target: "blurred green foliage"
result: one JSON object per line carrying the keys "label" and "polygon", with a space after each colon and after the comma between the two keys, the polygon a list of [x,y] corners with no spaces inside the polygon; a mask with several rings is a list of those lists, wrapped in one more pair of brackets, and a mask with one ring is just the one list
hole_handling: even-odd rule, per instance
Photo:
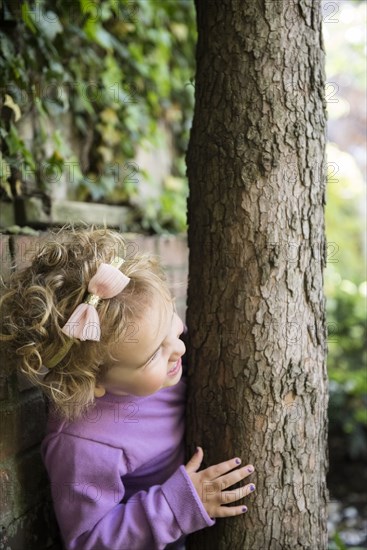
{"label": "blurred green foliage", "polygon": [[361,222],[365,200],[365,186],[361,175],[352,157],[329,144],[328,149],[329,172],[327,190],[326,229],[328,245],[328,264],[325,273],[325,292],[327,301],[328,349],[328,365],[330,396],[329,407],[330,436],[344,434],[346,452],[353,460],[367,456],[367,386],[366,297],[367,293],[366,270],[366,259],[364,247],[364,235]]}
{"label": "blurred green foliage", "polygon": [[[15,27],[0,32],[0,45],[4,55],[0,62],[0,67],[3,77],[2,90],[9,116],[0,123],[0,136],[2,147],[0,190],[10,199],[36,190],[46,195],[50,193],[50,182],[65,176],[69,185],[69,198],[129,205],[136,210],[136,227],[154,231],[184,231],[186,227],[186,199],[188,190],[184,160],[184,155],[189,136],[194,100],[193,82],[196,35],[194,3],[190,0],[145,0],[141,1],[109,0],[89,2],[85,0],[40,0],[21,4],[21,14],[13,13],[12,2],[4,2],[7,20],[16,22]],[[148,173],[142,173],[134,160],[137,148],[145,143],[159,145],[162,131],[156,121],[164,122],[172,133],[173,164],[168,179],[163,185]],[[61,117],[70,114],[78,141],[85,145],[84,155],[77,154],[61,130]],[[25,115],[31,115],[36,131],[28,143],[22,136],[19,125]],[[148,199],[138,188],[142,178],[154,191]]]}
{"label": "blurred green foliage", "polygon": [[[366,237],[363,222],[366,218],[366,183],[352,156],[341,150],[334,143],[329,143],[327,152],[328,160],[328,171],[326,215],[326,232],[328,244],[328,264],[325,273],[325,292],[327,300],[328,344],[328,365],[330,396],[329,405],[329,422],[330,440],[334,441],[334,448],[344,449],[344,456],[359,460],[367,456],[367,428],[366,411],[367,399],[366,314]],[[338,132],[337,119],[341,120],[341,129],[347,128],[345,117],[350,117],[350,136],[349,151],[358,153],[358,148],[363,146],[364,135],[355,122],[363,112],[362,105],[351,103],[363,98],[366,87],[365,40],[366,16],[366,1],[354,1],[335,3],[326,3],[328,12],[332,11],[332,17],[324,21],[323,30],[326,49],[326,71],[329,88],[328,115]]]}
{"label": "blurred green foliage", "polygon": [[[341,536],[337,533],[336,532],[332,540],[332,543],[329,542],[329,545],[328,550],[347,550],[347,548],[340,537]],[[357,550],[359,549],[355,549],[353,550]]]}

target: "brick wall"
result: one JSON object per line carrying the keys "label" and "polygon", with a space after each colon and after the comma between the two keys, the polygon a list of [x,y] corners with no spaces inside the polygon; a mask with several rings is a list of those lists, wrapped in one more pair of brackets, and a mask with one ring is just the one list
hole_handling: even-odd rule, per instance
{"label": "brick wall", "polygon": [[[39,448],[44,432],[46,417],[46,407],[43,394],[15,371],[7,378],[0,366],[0,431],[1,435],[0,452],[0,548],[7,550],[61,550],[62,546],[60,542],[56,520],[53,512],[47,474],[40,457]],[[125,234],[129,246],[128,253],[150,252],[159,255],[168,277],[177,304],[178,314],[185,320],[188,265],[188,252],[186,235],[159,237],[148,237],[137,234]],[[0,235],[0,274],[6,280],[13,266],[19,269],[29,264],[33,255],[38,251],[41,243],[47,240],[47,231],[35,236],[14,236]]]}

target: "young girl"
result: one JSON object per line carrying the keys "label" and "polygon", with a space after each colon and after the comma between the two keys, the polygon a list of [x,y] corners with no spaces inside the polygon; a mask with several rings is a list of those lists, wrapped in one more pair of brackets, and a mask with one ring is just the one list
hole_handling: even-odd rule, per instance
{"label": "young girl", "polygon": [[251,483],[231,491],[231,486],[250,475],[255,469],[250,465],[238,468],[241,459],[233,458],[198,472],[204,451],[199,447],[188,463],[184,465],[184,414],[186,383],[183,368],[184,342],[179,338],[185,328],[176,311],[165,276],[156,258],[148,255],[127,258],[125,240],[117,233],[107,229],[68,229],[55,234],[37,253],[30,267],[12,275],[1,301],[1,339],[9,355],[18,358],[19,367],[48,397],[50,408],[46,435],[41,446],[41,454],[49,476],[54,508],[65,546],[69,550],[151,550],[169,548],[184,548],[185,535],[215,524],[215,518],[239,515],[248,509],[243,505],[225,506],[241,499],[256,488]]}

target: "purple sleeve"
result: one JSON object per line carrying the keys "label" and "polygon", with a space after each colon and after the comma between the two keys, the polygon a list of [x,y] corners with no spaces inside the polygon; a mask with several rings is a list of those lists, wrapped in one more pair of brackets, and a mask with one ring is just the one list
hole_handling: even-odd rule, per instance
{"label": "purple sleeve", "polygon": [[53,503],[60,530],[67,550],[109,550],[113,549],[126,550],[162,550],[169,544],[177,540],[182,536],[215,524],[215,520],[209,517],[183,465],[181,465],[162,485],[154,485],[146,491],[142,490],[132,495],[126,503],[121,502],[125,493],[121,477],[128,472],[123,452],[119,449],[88,440],[65,434],[61,434],[43,444],[41,450],[50,480]]}

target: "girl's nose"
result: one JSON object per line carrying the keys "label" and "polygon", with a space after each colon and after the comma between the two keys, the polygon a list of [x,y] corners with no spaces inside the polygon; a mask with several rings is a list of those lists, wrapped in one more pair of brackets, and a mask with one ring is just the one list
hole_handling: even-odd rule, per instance
{"label": "girl's nose", "polygon": [[[175,334],[177,334],[178,339],[183,332],[184,332],[185,328],[185,326],[182,320],[176,312],[175,315]],[[177,329],[177,333],[176,331]]]}
{"label": "girl's nose", "polygon": [[182,340],[178,340],[176,346],[175,344],[175,348],[170,357],[170,361],[177,361],[186,351],[186,347]]}

